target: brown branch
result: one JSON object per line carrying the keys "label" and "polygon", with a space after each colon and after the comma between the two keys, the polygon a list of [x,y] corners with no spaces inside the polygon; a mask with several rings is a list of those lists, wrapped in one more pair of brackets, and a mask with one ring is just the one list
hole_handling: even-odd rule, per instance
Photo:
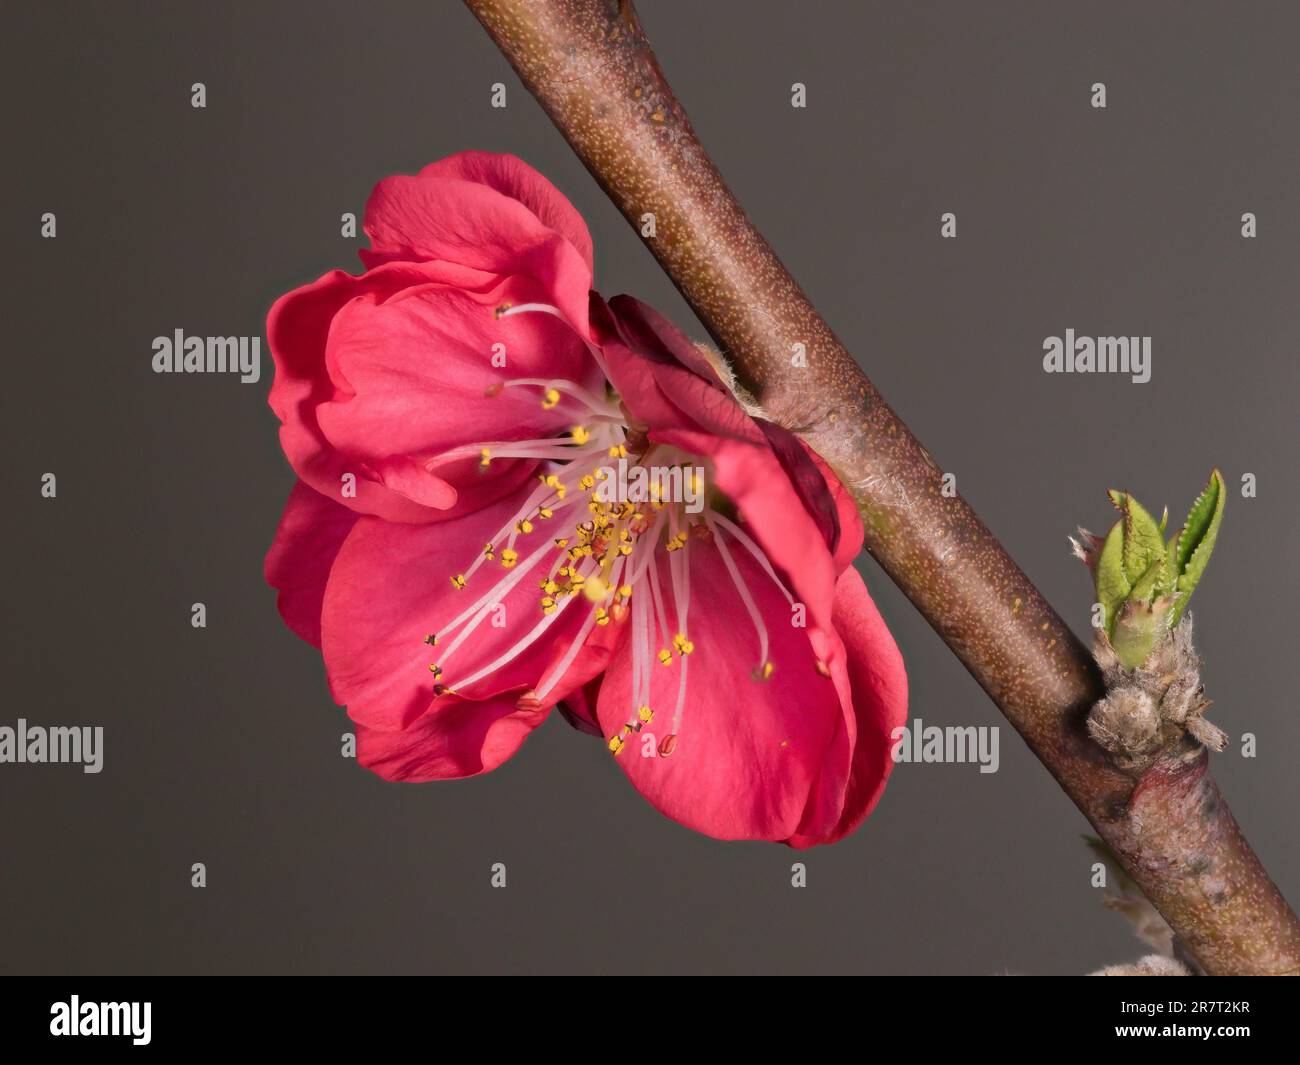
{"label": "brown branch", "polygon": [[[607,0],[465,0],[610,198],[639,231],[644,213],[654,213],[656,235],[646,243],[772,417],[802,432],[855,492],[866,527],[866,547],[904,591],[1008,718],[1171,925],[1187,951],[1208,974],[1300,972],[1300,924],[1246,842],[1206,769],[1206,756],[1168,757],[1139,780],[1112,766],[1084,733],[1085,712],[1102,695],[1099,677],[1087,652],[964,501],[940,493],[941,471],[871,384],[747,218],[704,150],[660,69],[630,3]],[[806,367],[793,364],[794,344],[806,348]]]}

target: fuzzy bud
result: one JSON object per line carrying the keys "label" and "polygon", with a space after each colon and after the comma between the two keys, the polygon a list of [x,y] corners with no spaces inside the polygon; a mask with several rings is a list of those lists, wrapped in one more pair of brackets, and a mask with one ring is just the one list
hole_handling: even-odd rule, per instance
{"label": "fuzzy bud", "polygon": [[1157,750],[1160,744],[1160,717],[1155,703],[1151,696],[1137,688],[1126,687],[1113,690],[1103,699],[1094,705],[1088,716],[1088,730],[1093,739],[1108,751],[1122,764],[1131,765]]}

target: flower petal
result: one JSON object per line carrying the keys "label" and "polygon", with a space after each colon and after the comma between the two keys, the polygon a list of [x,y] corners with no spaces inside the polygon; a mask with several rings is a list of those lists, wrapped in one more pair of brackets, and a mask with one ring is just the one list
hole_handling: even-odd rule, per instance
{"label": "flower petal", "polygon": [[[407,728],[435,703],[435,682],[479,702],[509,692],[519,694],[538,685],[572,644],[590,606],[584,601],[564,600],[564,609],[546,617],[539,608],[538,579],[548,571],[554,550],[529,570],[524,561],[537,547],[550,544],[540,530],[517,541],[520,561],[515,569],[505,571],[499,561],[485,563],[461,590],[453,587],[451,577],[466,573],[487,542],[515,521],[523,499],[517,496],[496,503],[480,511],[434,525],[405,525],[362,517],[347,538],[331,572],[322,614],[322,646],[332,693],[357,722],[390,731]],[[504,578],[518,578],[497,609],[485,606],[481,622],[454,653],[450,644],[460,630],[446,634],[445,627]],[[592,642],[542,703],[548,707],[600,670],[608,656],[608,649]],[[543,620],[549,622],[540,637],[508,663],[468,686],[459,684],[529,637]],[[440,707],[458,698],[446,693],[437,700]],[[444,670],[437,679],[428,667],[436,662]],[[429,634],[439,636],[436,647],[424,642]]]}
{"label": "flower petal", "polygon": [[493,770],[514,754],[530,733],[548,716],[548,711],[520,711],[512,699],[499,698],[482,701],[450,702],[426,713],[405,729],[390,731],[356,725],[358,762],[388,781],[417,782],[468,777]]}
{"label": "flower petal", "polygon": [[588,335],[587,302],[592,283],[589,237],[582,250],[566,235],[549,226],[523,202],[488,185],[435,170],[414,176],[398,175],[378,182],[366,206],[364,228],[373,246],[360,255],[369,267],[395,261],[440,261],[504,277],[519,276],[535,279],[552,297],[546,301],[558,307],[574,329]]}
{"label": "flower petal", "polygon": [[[618,761],[639,791],[662,813],[694,829],[718,838],[783,841],[837,821],[849,771],[852,740],[845,726],[848,686],[836,637],[794,626],[788,602],[748,553],[733,546],[732,556],[765,621],[771,642],[769,656],[776,669],[766,681],[754,680],[759,641],[715,545],[692,542],[690,549],[691,606],[686,628],[696,650],[665,668],[651,658],[651,707],[656,715],[645,733],[631,735]],[[632,640],[626,633],[601,684],[597,710],[604,735],[615,736],[632,713]],[[670,733],[682,668],[688,669],[684,715],[676,746],[670,757],[654,757],[655,744]],[[818,671],[813,636],[832,660],[831,678]],[[665,584],[672,582],[667,559],[660,559]]]}
{"label": "flower petal", "polygon": [[476,455],[439,461],[441,453],[487,441],[551,437],[565,431],[581,412],[568,403],[543,411],[538,387],[504,388],[497,396],[485,393],[511,378],[565,378],[596,388],[600,373],[581,338],[559,319],[543,313],[496,318],[492,309],[501,301],[529,299],[534,290],[513,281],[478,295],[428,281],[427,267],[393,263],[358,279],[337,271],[276,301],[267,325],[277,369],[270,402],[283,424],[280,439],[297,473],[321,493],[357,511],[400,522],[436,521],[479,507],[517,488],[536,465],[531,461],[496,460],[485,475]]}
{"label": "flower petal", "polygon": [[795,848],[833,842],[852,832],[874,808],[882,794],[894,764],[892,756],[892,730],[907,724],[908,682],[901,653],[856,569],[848,568],[837,580],[834,613],[837,636],[843,641],[851,698],[852,769],[838,819],[831,827],[818,830],[806,825],[789,842]]}
{"label": "flower petal", "polygon": [[592,240],[584,220],[570,202],[549,180],[516,156],[478,151],[464,151],[430,164],[420,171],[420,177],[457,178],[485,185],[523,204],[544,224],[562,235],[573,245],[591,271],[593,260]]}
{"label": "flower petal", "polygon": [[287,625],[298,636],[317,647],[321,644],[321,611],[329,572],[342,545],[357,519],[355,512],[322,496],[300,480],[291,491],[264,564],[265,579],[278,590],[278,608]]}

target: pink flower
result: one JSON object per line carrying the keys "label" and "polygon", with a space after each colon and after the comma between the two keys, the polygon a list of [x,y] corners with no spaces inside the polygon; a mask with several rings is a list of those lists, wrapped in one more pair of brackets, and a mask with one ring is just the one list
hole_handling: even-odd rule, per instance
{"label": "pink flower", "polygon": [[[473,775],[499,766],[556,705],[579,730],[601,735],[637,789],[664,814],[713,837],[783,841],[799,847],[837,840],[857,826],[878,800],[892,764],[890,732],[906,719],[906,680],[899,652],[851,562],[861,548],[862,528],[850,498],[822,461],[786,430],[745,412],[707,357],[655,311],[627,297],[577,307],[493,287],[457,320],[475,338],[490,339],[501,321],[557,321],[583,342],[582,358],[540,334],[500,371],[472,366],[478,393],[466,389],[445,433],[434,411],[414,409],[448,371],[440,359],[417,360],[407,332],[396,339],[409,350],[404,410],[427,423],[445,452],[487,453],[486,490],[462,474],[435,521],[374,511],[364,516],[301,483],[293,491],[266,567],[290,627],[322,647],[332,692],[357,724],[360,761],[386,779],[420,781]],[[353,353],[351,381],[390,361],[378,332],[372,345]],[[432,249],[413,222],[394,247]],[[524,483],[495,475],[499,460],[537,475]],[[502,416],[497,405],[528,395],[533,409]],[[385,207],[391,216],[412,218],[395,193]],[[394,432],[377,413],[371,431]]]}

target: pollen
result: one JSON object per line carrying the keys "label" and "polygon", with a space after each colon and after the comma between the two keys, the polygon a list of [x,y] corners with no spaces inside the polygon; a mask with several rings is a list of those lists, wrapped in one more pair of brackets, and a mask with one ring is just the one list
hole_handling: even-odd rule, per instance
{"label": "pollen", "polygon": [[532,532],[534,528],[533,524],[529,519],[525,518],[517,522],[515,527],[517,532],[521,534],[527,534]]}
{"label": "pollen", "polygon": [[618,736],[612,736],[608,742],[608,748],[616,757],[621,753],[625,745],[624,740]]}
{"label": "pollen", "polygon": [[674,646],[681,655],[688,655],[693,652],[694,648],[693,641],[689,640],[684,633],[679,633],[674,636],[673,641]]}
{"label": "pollen", "polygon": [[429,669],[435,679],[439,678],[442,674],[442,670],[440,666],[436,664],[429,664]]}
{"label": "pollen", "polygon": [[605,608],[597,608],[595,612],[595,623],[600,626],[604,626],[608,625],[610,619],[608,613]]}
{"label": "pollen", "polygon": [[512,568],[516,563],[518,559],[518,553],[514,549],[506,548],[501,553],[501,563],[504,568]]}
{"label": "pollen", "polygon": [[541,403],[542,409],[548,410],[553,408],[560,402],[561,394],[556,388],[548,388],[544,394]]}
{"label": "pollen", "polygon": [[666,648],[662,648],[658,653],[658,660],[665,666],[670,666],[671,664],[672,656],[671,651]]}
{"label": "pollen", "polygon": [[551,596],[544,596],[540,602],[543,614],[551,614],[556,608],[556,600]]}
{"label": "pollen", "polygon": [[538,516],[543,519],[549,519],[553,517],[554,512],[552,508],[546,507],[541,507],[538,512]]}
{"label": "pollen", "polygon": [[458,590],[463,589],[466,585],[466,578],[464,574],[458,574],[450,578],[453,587]]}
{"label": "pollen", "polygon": [[578,445],[583,445],[589,442],[591,434],[584,426],[574,426],[571,430],[572,442]]}
{"label": "pollen", "polygon": [[495,559],[495,545],[490,541],[485,544],[483,551],[483,554],[486,559],[491,560]]}
{"label": "pollen", "polygon": [[638,710],[639,724],[635,727],[639,732],[643,726],[650,723],[653,719],[654,713],[648,705],[642,705]]}
{"label": "pollen", "polygon": [[485,469],[489,467],[491,463],[491,454],[489,448],[481,448],[479,465],[481,469]]}
{"label": "pollen", "polygon": [[626,458],[628,454],[628,450],[624,444],[612,445],[608,450],[608,454],[610,458]]}

